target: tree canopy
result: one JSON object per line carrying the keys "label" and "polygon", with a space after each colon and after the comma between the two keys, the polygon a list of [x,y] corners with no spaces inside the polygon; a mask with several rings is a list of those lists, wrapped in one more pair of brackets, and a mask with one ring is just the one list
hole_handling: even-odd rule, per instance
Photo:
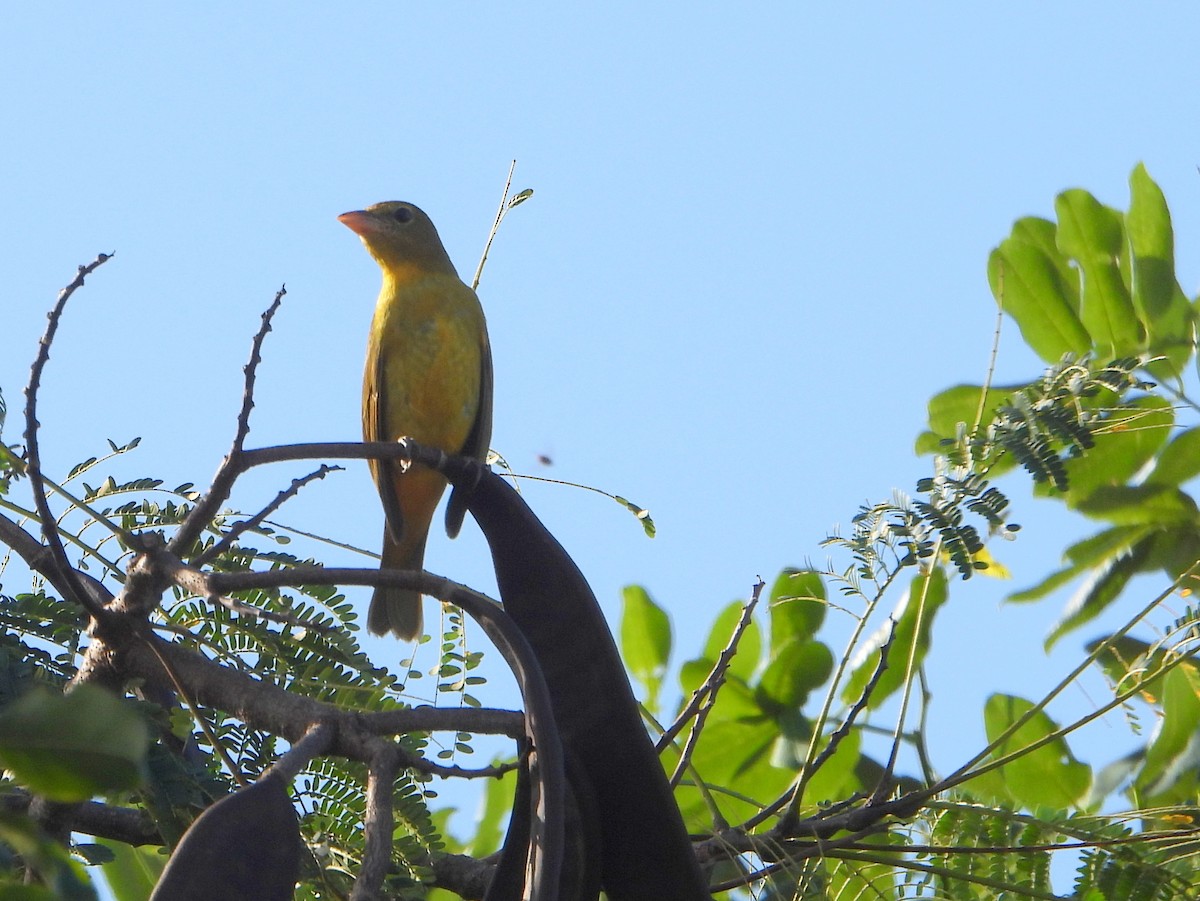
{"label": "tree canopy", "polygon": [[[1132,170],[1128,210],[1111,209],[1080,188],[1058,195],[1054,219],[1021,218],[988,257],[986,274],[999,310],[1046,366],[1020,384],[958,384],[934,396],[915,446],[929,469],[911,490],[862,507],[826,544],[829,565],[786,569],[719,613],[702,648],[675,649],[669,616],[645,586],[628,586],[614,644],[579,569],[501,474],[409,444],[248,446],[255,379],[281,288],[253,339],[230,451],[207,488],[144,477],[119,482],[105,471],[116,457],[137,459],[137,440],[88,458],[60,477],[42,470],[37,409],[43,371],[68,300],[113,259],[105,253],[81,268],[53,305],[18,417],[0,403],[0,423],[22,421],[21,441],[0,446],[0,540],[8,547],[0,606],[1,867],[12,898],[93,898],[97,873],[124,899],[239,891],[251,898],[485,897],[593,898],[602,885],[609,897],[904,898],[1193,898],[1198,880],[1196,743],[1200,714],[1193,585],[1200,563],[1200,518],[1189,485],[1200,470],[1197,309],[1175,277],[1174,236],[1165,197],[1142,165]],[[1094,533],[1063,548],[1063,566],[1008,599],[1032,603],[1071,583],[1077,592],[1047,631],[1048,648],[1117,610],[1124,625],[1086,643],[1077,666],[1035,698],[995,690],[980,713],[988,743],[945,773],[931,763],[925,664],[939,649],[939,613],[969,599],[974,581],[1003,571],[1004,546],[1039,509],[1010,499],[1016,479],[1094,523]],[[279,508],[346,460],[375,457],[434,465],[471,494],[469,508],[488,538],[503,604],[433,574],[341,569],[280,549],[292,536],[273,520]],[[419,589],[448,603],[437,671],[439,706],[408,706],[405,686],[420,673],[371,659],[359,644],[360,615],[340,589],[381,582]],[[490,709],[479,701],[483,652],[465,639],[464,614],[476,620],[518,680],[520,709]],[[315,461],[260,511],[228,510],[231,488],[250,469],[294,460]],[[468,836],[455,835],[430,780],[486,778],[484,809]],[[1084,716],[1059,721],[1053,702],[1091,668],[1103,672],[1109,689]],[[1085,731],[1111,711],[1140,742],[1136,751],[1108,760]],[[464,767],[456,753],[486,735],[508,737],[510,752],[486,766]],[[830,647],[830,611],[853,623],[846,647]],[[618,497],[651,530],[646,511]]]}

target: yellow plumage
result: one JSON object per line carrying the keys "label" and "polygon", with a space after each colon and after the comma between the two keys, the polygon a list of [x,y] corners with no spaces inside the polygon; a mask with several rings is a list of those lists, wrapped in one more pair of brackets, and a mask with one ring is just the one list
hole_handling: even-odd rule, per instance
{"label": "yellow plumage", "polygon": [[[356,232],[382,269],[383,280],[369,335],[362,404],[364,441],[391,441],[403,437],[453,453],[485,459],[491,434],[492,384],[491,357],[483,311],[473,290],[460,280],[429,217],[411,203],[385,202],[339,216],[339,220]],[[387,569],[421,570],[430,523],[447,482],[439,473],[417,465],[401,473],[398,465],[372,460],[369,465],[383,504],[386,521],[381,565]],[[422,630],[421,597],[415,591],[379,587],[373,595],[368,614],[368,629],[377,635],[392,632],[404,639],[418,638]],[[446,530],[453,538],[461,526],[466,507],[452,495],[446,514]]]}

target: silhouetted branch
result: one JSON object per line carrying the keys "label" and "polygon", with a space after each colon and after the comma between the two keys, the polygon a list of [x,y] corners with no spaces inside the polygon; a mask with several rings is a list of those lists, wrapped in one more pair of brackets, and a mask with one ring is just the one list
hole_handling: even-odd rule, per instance
{"label": "silhouetted branch", "polygon": [[25,463],[36,510],[41,521],[43,538],[51,554],[52,566],[59,574],[58,586],[66,597],[70,598],[94,616],[103,615],[103,607],[97,604],[91,592],[84,588],[70,563],[56,528],[55,518],[50,508],[41,469],[37,413],[37,402],[41,379],[58,326],[67,302],[76,290],[84,284],[85,278],[115,255],[101,253],[89,264],[79,266],[75,278],[61,290],[56,303],[48,315],[48,325],[39,343],[39,349],[31,368],[30,378],[25,390]]}
{"label": "silhouetted branch", "polygon": [[[151,816],[146,810],[119,807],[91,801],[73,805],[70,828],[76,832],[112,840],[135,846],[162,844],[162,838]],[[0,796],[0,809],[12,813],[22,813],[27,812],[34,798],[32,794],[21,789],[13,789]]]}
{"label": "silhouetted branch", "polygon": [[695,716],[696,720],[670,780],[671,787],[676,787],[687,768],[708,715],[715,703],[719,689],[724,684],[728,670],[744,632],[752,621],[753,615],[765,584],[760,578],[753,587],[751,599],[743,608],[738,622],[729,641],[723,650],[706,680],[693,694],[688,704],[672,724],[659,739],[655,749],[660,753],[672,741],[691,717]]}
{"label": "silhouetted branch", "polygon": [[192,559],[192,566],[204,566],[229,549],[238,538],[247,531],[257,527],[284,504],[288,500],[297,495],[300,489],[315,480],[322,479],[331,472],[341,471],[344,467],[322,464],[317,470],[303,477],[294,479],[289,487],[280,492],[275,499],[254,516],[233,525],[223,537],[203,552]]}
{"label": "silhouetted branch", "polygon": [[169,543],[169,549],[176,554],[196,540],[215,516],[221,505],[227,500],[238,475],[245,470],[237,466],[249,431],[249,418],[254,404],[253,397],[257,368],[261,360],[261,350],[266,334],[270,331],[272,319],[286,294],[286,287],[282,285],[267,310],[262,315],[262,323],[253,340],[250,358],[244,369],[245,376],[242,406],[238,418],[237,426],[231,448],[218,470],[209,489],[193,509]]}

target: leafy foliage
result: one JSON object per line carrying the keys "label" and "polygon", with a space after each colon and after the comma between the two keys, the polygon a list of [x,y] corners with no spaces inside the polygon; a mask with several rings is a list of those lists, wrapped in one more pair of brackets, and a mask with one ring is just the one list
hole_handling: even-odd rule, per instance
{"label": "leafy foliage", "polygon": [[[357,612],[341,593],[326,586],[309,586],[293,594],[274,591],[238,592],[235,601],[284,619],[285,626],[182,594],[159,612],[159,624],[174,633],[178,642],[212,659],[294,692],[348,709],[385,710],[403,706],[407,672],[397,675],[372,663],[356,641]],[[165,835],[178,836],[199,811],[234,787],[222,758],[230,762],[241,779],[254,779],[272,765],[284,749],[275,736],[250,728],[229,713],[191,704],[192,719],[178,717],[156,723],[158,742],[190,749],[183,759],[156,743],[145,763],[145,777],[130,797],[150,810]],[[115,533],[104,532],[91,544],[85,539],[98,519],[109,520],[131,535],[178,527],[198,497],[190,483],[164,490],[162,479],[140,478],[119,482],[111,475],[92,485],[84,479],[105,462],[136,449],[137,439],[122,445],[110,442],[110,454],[104,458],[91,457],[72,468],[63,486],[78,481],[84,489],[78,500],[70,500],[60,523],[84,511],[91,517],[78,529],[79,568],[120,584],[128,551],[118,546]],[[75,674],[85,621],[78,611],[41,590],[0,599],[0,653],[17,679],[0,699],[12,699],[37,682],[61,686]],[[298,800],[308,812],[301,822],[322,882],[336,894],[349,892],[361,842],[363,769],[342,760],[320,759],[306,778]],[[412,891],[429,872],[420,862],[440,846],[424,797],[425,776],[406,771],[395,783],[396,816],[408,829],[396,842],[397,890]],[[215,571],[239,571],[251,567],[276,569],[316,563],[278,550],[253,546],[246,541],[254,536],[282,543],[290,540],[286,533],[266,523],[251,528],[209,564]],[[461,616],[452,616],[439,669],[444,677],[454,671],[456,679],[440,678],[436,690],[458,702],[469,699],[462,661],[478,665],[479,652],[464,652]],[[217,518],[188,556],[206,552],[242,518],[228,511]],[[416,756],[426,747],[426,737],[413,734],[404,738],[404,747]]]}
{"label": "leafy foliage", "polygon": [[[1071,898],[1190,899],[1200,878],[1195,735],[1200,735],[1200,611],[1191,605],[1164,615],[1167,597],[1190,598],[1200,560],[1200,515],[1187,483],[1200,473],[1200,424],[1192,421],[1198,302],[1187,297],[1175,278],[1173,229],[1162,192],[1141,165],[1131,173],[1129,210],[1115,210],[1076,188],[1057,197],[1054,219],[1021,218],[988,259],[988,279],[997,303],[1048,367],[1041,375],[1013,385],[957,385],[933,397],[917,449],[932,461],[913,492],[861,507],[846,534],[828,538],[829,565],[789,568],[719,614],[701,648],[673,669],[671,620],[644,586],[626,587],[620,635],[625,660],[659,736],[662,761],[716,890],[766,899],[1063,897],[1052,863],[1063,852],[1078,859]],[[1045,640],[1048,646],[1131,598],[1135,576],[1157,573],[1164,589],[1124,617],[1125,626],[1088,644],[1084,663],[1038,699],[994,692],[981,713],[986,745],[951,774],[938,773],[927,745],[927,672],[946,610],[985,576],[1005,574],[1000,547],[1020,530],[1001,479],[1030,478],[1037,494],[1097,522],[1099,531],[1065,549],[1063,567],[1010,599],[1030,603],[1074,581],[1082,585]],[[179,644],[267,683],[356,712],[403,706],[409,684],[426,675],[449,704],[472,708],[481,653],[467,645],[460,613],[447,615],[434,669],[423,674],[407,659],[395,673],[372,664],[356,641],[357,614],[335,588],[239,592],[232,602],[272,614],[261,618],[180,593],[154,616]],[[284,742],[223,710],[126,698],[105,725],[151,735],[150,747],[96,740],[110,756],[86,790],[148,814],[162,838],[174,844],[197,812],[277,762]],[[58,523],[82,570],[119,586],[131,554],[106,521],[131,535],[173,531],[200,499],[193,486],[107,474],[110,463],[137,448],[136,438],[75,466],[56,490],[67,506]],[[14,736],[34,687],[61,687],[76,674],[85,620],[35,579],[29,591],[0,598],[0,757],[16,748],[16,778],[32,756]],[[293,785],[308,853],[298,898],[348,897],[363,859],[365,767],[334,757],[318,757]],[[499,845],[514,779],[490,781],[473,837],[447,837],[448,811],[431,811],[428,778],[407,771],[394,782],[394,853],[386,887],[390,897],[425,897],[439,853],[491,854]],[[316,561],[282,549],[295,535],[275,523],[225,511],[184,555],[224,572],[308,565]],[[23,817],[0,819],[0,872],[34,860],[50,891],[65,897],[92,897],[78,865]],[[1084,760],[1076,736],[1103,712],[1120,709],[1143,746],[1118,760]],[[1049,703],[1093,664],[1112,687],[1095,711],[1068,722]],[[79,845],[74,854],[134,886],[144,863],[97,845]],[[471,751],[471,734],[457,731],[443,747],[421,734],[399,739],[405,753],[447,759]],[[37,515],[8,499],[22,461],[0,444],[0,510],[30,521]],[[850,625],[845,647],[830,648],[831,613]],[[646,510],[616,497],[653,532]],[[61,741],[60,753],[79,753],[80,742]]]}

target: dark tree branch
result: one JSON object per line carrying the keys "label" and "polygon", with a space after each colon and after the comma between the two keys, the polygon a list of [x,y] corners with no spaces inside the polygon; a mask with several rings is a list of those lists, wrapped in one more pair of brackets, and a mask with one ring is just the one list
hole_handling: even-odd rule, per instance
{"label": "dark tree branch", "polygon": [[364,829],[365,846],[362,862],[351,896],[351,901],[372,901],[378,897],[391,862],[392,837],[394,821],[392,802],[394,785],[399,765],[399,757],[395,745],[376,738],[375,743],[376,751],[368,767]]}
{"label": "dark tree branch", "polygon": [[195,506],[168,544],[171,552],[178,555],[199,537],[229,496],[236,478],[245,470],[239,464],[246,438],[249,432],[249,418],[254,405],[253,397],[257,368],[261,360],[261,350],[266,334],[270,331],[272,319],[286,294],[286,286],[281,286],[272,303],[262,315],[262,323],[253,340],[250,358],[244,369],[245,376],[242,405],[232,446],[217,471],[209,490]]}
{"label": "dark tree branch", "polygon": [[[88,801],[74,806],[71,825],[73,831],[136,846],[162,844],[162,838],[152,818],[146,810],[123,808],[96,802]],[[28,811],[34,796],[24,790],[16,789],[0,796],[0,809],[13,813],[24,813]]]}
{"label": "dark tree branch", "polygon": [[193,566],[199,567],[207,564],[229,549],[238,538],[247,531],[258,526],[284,504],[288,500],[296,496],[301,488],[315,480],[324,478],[327,474],[337,471],[341,471],[344,467],[322,464],[317,470],[301,478],[294,479],[288,488],[280,492],[274,500],[255,515],[232,526],[222,539],[191,560]]}
{"label": "dark tree branch", "polygon": [[94,617],[103,616],[103,607],[97,603],[92,593],[82,585],[67,556],[65,548],[57,532],[55,518],[50,508],[41,469],[39,442],[39,423],[37,419],[37,402],[42,374],[49,359],[50,349],[67,302],[77,289],[83,286],[86,277],[110,259],[114,255],[101,253],[89,264],[79,266],[75,278],[60,291],[57,301],[48,316],[47,328],[40,340],[38,353],[31,368],[30,378],[26,388],[25,423],[26,467],[35,506],[41,521],[43,538],[51,556],[51,567],[58,572],[58,584],[65,596],[84,608]]}
{"label": "dark tree branch", "polygon": [[[752,621],[754,612],[765,584],[760,577],[752,589],[752,597],[743,607],[739,620],[726,646],[720,654],[704,683],[695,690],[688,703],[669,727],[665,730],[656,743],[656,752],[661,753],[682,730],[689,720],[714,704],[718,690],[724,683],[730,665],[744,633]],[[672,785],[678,784],[678,776],[673,776]]]}

